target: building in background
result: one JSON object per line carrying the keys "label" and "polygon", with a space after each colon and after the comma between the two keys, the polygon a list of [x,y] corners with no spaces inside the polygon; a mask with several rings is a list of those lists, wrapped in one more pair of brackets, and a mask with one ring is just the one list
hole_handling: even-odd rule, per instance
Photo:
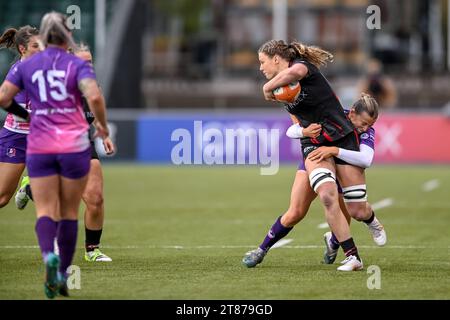
{"label": "building in background", "polygon": [[[171,6],[163,5],[166,1],[150,1],[146,29],[144,36],[144,70],[142,86],[146,107],[151,109],[180,108],[209,108],[219,110],[230,108],[272,107],[261,99],[261,85],[264,80],[259,73],[256,51],[263,42],[273,37],[273,2],[269,0],[195,1],[195,8],[188,5],[192,0],[170,1]],[[323,70],[346,104],[359,94],[355,89],[358,79],[365,74],[369,60],[376,57],[383,65],[385,74],[390,77],[398,93],[396,107],[421,109],[440,108],[450,99],[448,88],[450,84],[447,42],[448,0],[402,0],[396,1],[380,0],[376,1],[358,0],[285,0],[287,7],[286,38],[320,46],[334,53],[336,61]],[[369,29],[366,23],[371,14],[366,11],[371,4],[380,7],[380,29]]]}
{"label": "building in background", "polygon": [[[72,4],[81,8],[81,29],[74,32],[75,37],[88,43],[95,50],[96,42],[104,44],[103,52],[95,55],[96,68],[110,108],[130,108],[156,110],[164,110],[173,108],[219,110],[234,108],[274,108],[274,104],[262,100],[261,88],[264,80],[259,71],[256,51],[260,45],[285,29],[286,40],[298,40],[305,43],[319,46],[334,53],[335,61],[323,69],[345,105],[358,95],[356,84],[364,74],[369,60],[376,57],[383,65],[385,74],[391,78],[397,92],[397,108],[421,109],[440,108],[450,100],[448,11],[448,0],[279,0],[275,2],[270,0],[66,0],[0,0],[0,28],[29,24],[37,26],[42,15],[49,10],[65,11]],[[380,10],[380,29],[369,29],[366,22],[371,15],[366,9],[375,4]],[[3,77],[15,57],[6,50],[0,50],[0,73]],[[97,8],[103,8],[105,34],[97,40],[99,24]],[[273,12],[279,12],[286,3],[285,19],[277,20]]]}

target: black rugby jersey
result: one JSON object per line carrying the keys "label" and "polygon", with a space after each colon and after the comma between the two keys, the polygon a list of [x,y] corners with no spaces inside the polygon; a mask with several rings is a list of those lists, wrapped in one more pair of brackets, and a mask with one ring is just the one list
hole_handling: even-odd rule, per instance
{"label": "black rugby jersey", "polygon": [[83,108],[84,114],[85,112],[85,117],[89,125],[90,125],[94,122],[95,118],[93,113],[90,109],[86,99],[85,97],[82,97]]}
{"label": "black rugby jersey", "polygon": [[90,126],[89,129],[89,140],[93,141],[93,135],[95,130],[92,124],[94,122],[95,118],[93,113],[90,109],[86,99],[84,98],[86,97],[82,97],[83,109],[85,116],[86,120]]}
{"label": "black rugby jersey", "polygon": [[291,62],[290,66],[296,63],[302,63],[307,67],[308,71],[307,75],[299,81],[301,86],[301,91],[299,96],[293,103],[285,104],[285,109],[290,113],[297,117],[302,127],[306,128],[312,123],[318,123],[322,125],[322,133],[316,138],[311,138],[305,137],[301,139],[303,143],[321,144],[325,142],[332,142],[340,139],[354,131],[353,125],[344,112],[343,108],[327,80],[322,74],[316,66],[304,60],[298,59]]}

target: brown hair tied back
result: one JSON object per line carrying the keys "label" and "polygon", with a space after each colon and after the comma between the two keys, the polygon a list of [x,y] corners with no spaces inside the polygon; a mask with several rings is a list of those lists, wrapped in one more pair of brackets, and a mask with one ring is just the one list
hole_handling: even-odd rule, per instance
{"label": "brown hair tied back", "polygon": [[305,45],[299,42],[294,41],[289,44],[282,40],[270,40],[265,43],[259,48],[258,52],[265,54],[271,58],[276,55],[278,55],[282,58],[288,61],[291,61],[297,58],[304,59],[319,68],[327,64],[327,62],[333,62],[333,55],[329,52],[322,49],[318,47]]}
{"label": "brown hair tied back", "polygon": [[21,45],[27,47],[31,37],[39,35],[39,31],[35,28],[28,25],[22,27],[18,30],[11,28],[7,29],[0,37],[0,48],[10,48],[14,47],[20,54],[19,46]]}

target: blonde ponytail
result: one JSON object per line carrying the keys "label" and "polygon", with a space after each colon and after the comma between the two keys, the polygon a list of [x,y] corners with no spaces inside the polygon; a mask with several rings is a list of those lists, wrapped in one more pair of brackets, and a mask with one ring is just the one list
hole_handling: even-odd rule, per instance
{"label": "blonde ponytail", "polygon": [[307,46],[301,43],[297,42],[292,42],[290,45],[296,52],[298,56],[302,57],[304,59],[313,64],[318,68],[327,64],[327,62],[333,62],[333,55],[329,52],[315,46]]}
{"label": "blonde ponytail", "polygon": [[370,95],[365,93],[361,93],[359,100],[356,101],[353,105],[354,110],[357,114],[361,114],[362,112],[366,112],[371,118],[376,119],[378,118],[379,110],[379,106],[375,98],[374,98]]}

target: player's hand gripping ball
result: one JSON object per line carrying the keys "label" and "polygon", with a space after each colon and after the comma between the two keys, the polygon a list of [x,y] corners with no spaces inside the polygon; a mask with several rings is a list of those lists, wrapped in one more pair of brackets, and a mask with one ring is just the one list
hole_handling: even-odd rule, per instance
{"label": "player's hand gripping ball", "polygon": [[274,90],[273,91],[274,96],[277,101],[284,103],[293,103],[298,97],[301,91],[301,87],[299,82],[297,81],[296,81],[286,85],[278,88]]}

